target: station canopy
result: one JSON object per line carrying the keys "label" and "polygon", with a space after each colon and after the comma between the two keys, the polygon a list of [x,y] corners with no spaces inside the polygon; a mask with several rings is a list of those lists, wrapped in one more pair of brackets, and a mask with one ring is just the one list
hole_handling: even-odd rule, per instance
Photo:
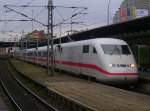
{"label": "station canopy", "polygon": [[[66,43],[72,41],[77,41],[90,39],[99,38],[117,38],[122,39],[126,41],[130,44],[139,44],[150,45],[150,16],[146,16],[148,17],[139,18],[129,21],[121,23],[114,24],[101,27],[100,27],[85,31],[70,35],[69,35],[59,38],[54,39],[54,44],[59,44],[61,40],[61,43]],[[13,46],[17,43],[9,42],[0,42],[0,47],[6,47]],[[37,45],[37,43],[35,42],[29,42],[28,40],[28,47],[36,47]],[[38,46],[43,46],[47,45],[47,41],[43,41],[38,43]],[[19,43],[16,44],[19,46],[21,46],[21,44]],[[24,46],[27,43],[23,43]]]}

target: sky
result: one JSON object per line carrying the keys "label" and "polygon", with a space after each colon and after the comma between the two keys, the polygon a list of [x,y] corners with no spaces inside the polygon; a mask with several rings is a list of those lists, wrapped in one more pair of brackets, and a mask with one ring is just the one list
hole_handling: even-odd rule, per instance
{"label": "sky", "polygon": [[[56,6],[63,6],[70,7],[74,6],[79,7],[85,7],[88,9],[86,10],[80,14],[79,14],[72,18],[72,22],[79,22],[79,24],[74,24],[72,25],[72,29],[80,31],[102,26],[107,25],[108,11],[108,1],[110,0],[53,0],[53,5]],[[28,19],[18,14],[3,7],[4,5],[8,5],[9,8],[11,8],[17,11],[27,15],[27,16],[32,17],[41,22],[44,24],[47,24],[47,9],[44,7],[25,7],[27,8],[19,7],[10,7],[9,5],[18,5],[16,6],[25,5],[34,5],[46,6],[48,2],[48,0],[0,0],[0,20],[4,20],[8,19],[12,20],[17,20]],[[40,30],[46,30],[46,27],[45,27],[40,24],[33,22],[30,21],[26,22],[0,22],[0,31],[2,32],[6,31],[21,32],[24,30],[26,32],[30,32],[35,29]],[[63,19],[65,19],[69,18],[74,14],[78,13],[82,10],[81,8],[77,9],[65,8],[56,7],[55,9],[54,7],[54,25],[59,23],[63,21]],[[118,9],[122,1],[123,0],[111,0],[110,7],[110,23],[112,23],[113,16]],[[59,26],[54,27],[54,33],[58,36],[60,33],[60,29],[63,34],[67,33],[66,32],[66,31],[71,29],[71,25],[70,26],[71,19],[67,19],[69,20],[65,22],[67,24],[62,24],[61,27]]]}

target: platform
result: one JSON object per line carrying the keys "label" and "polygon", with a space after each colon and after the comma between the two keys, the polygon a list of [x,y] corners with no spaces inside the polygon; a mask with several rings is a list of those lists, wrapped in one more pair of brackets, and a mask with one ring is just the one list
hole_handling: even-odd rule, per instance
{"label": "platform", "polygon": [[27,76],[41,83],[50,89],[56,90],[57,91],[67,96],[87,105],[91,107],[97,111],[150,111],[150,96],[145,95],[120,89],[109,86],[104,85],[99,83],[91,82],[70,76],[68,76],[64,74],[54,73],[56,74],[52,77],[51,77],[46,73],[46,69],[45,69],[41,67],[24,62],[13,59],[11,61],[12,63],[18,71]]}

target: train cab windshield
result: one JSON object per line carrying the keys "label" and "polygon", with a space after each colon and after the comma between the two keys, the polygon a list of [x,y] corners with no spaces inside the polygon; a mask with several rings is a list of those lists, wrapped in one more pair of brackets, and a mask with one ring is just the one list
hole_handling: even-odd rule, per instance
{"label": "train cab windshield", "polygon": [[128,46],[126,45],[108,45],[104,44],[106,45],[101,45],[102,48],[104,52],[104,54],[113,55],[130,55],[131,53]]}

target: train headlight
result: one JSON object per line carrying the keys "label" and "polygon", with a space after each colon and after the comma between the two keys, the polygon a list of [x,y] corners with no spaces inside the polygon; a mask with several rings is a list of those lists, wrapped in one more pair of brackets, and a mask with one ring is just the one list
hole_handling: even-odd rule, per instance
{"label": "train headlight", "polygon": [[109,64],[109,67],[116,67],[116,64]]}
{"label": "train headlight", "polygon": [[113,67],[113,64],[109,64],[109,67]]}
{"label": "train headlight", "polygon": [[130,64],[130,68],[131,67],[133,68],[137,66],[134,64]]}

